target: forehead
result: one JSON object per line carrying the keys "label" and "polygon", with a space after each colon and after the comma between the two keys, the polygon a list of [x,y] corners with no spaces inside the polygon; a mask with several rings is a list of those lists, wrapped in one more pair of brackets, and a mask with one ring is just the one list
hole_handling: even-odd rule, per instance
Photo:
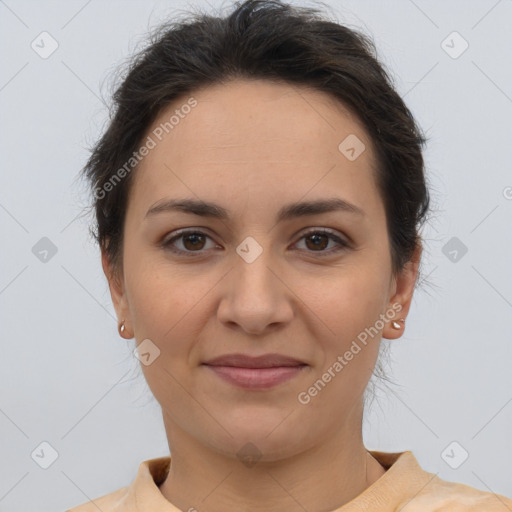
{"label": "forehead", "polygon": [[[373,145],[358,117],[336,99],[325,93],[305,87],[263,80],[237,80],[228,83],[205,87],[176,99],[162,111],[145,134],[144,140],[151,138],[153,147],[139,164],[132,188],[130,204],[133,200],[141,207],[164,197],[176,195],[206,199],[223,197],[228,193],[257,208],[257,201],[277,193],[294,201],[311,190],[311,199],[315,195],[322,196],[336,188],[352,197],[353,202],[376,193],[374,181],[375,165]],[[356,153],[347,153],[343,152],[355,148]]]}
{"label": "forehead", "polygon": [[[270,151],[275,155],[295,147],[297,142],[308,142],[310,149],[319,153],[337,151],[338,142],[350,134],[356,134],[362,139],[368,139],[364,127],[355,114],[338,100],[324,92],[292,84],[262,80],[238,80],[206,87],[176,99],[162,111],[147,133],[158,132],[156,138],[174,139],[175,143],[200,141],[207,145],[196,144],[196,154],[228,149],[228,145],[245,145],[245,152],[262,154],[267,146],[251,144],[255,141],[266,142]],[[190,109],[191,97],[198,103]]]}

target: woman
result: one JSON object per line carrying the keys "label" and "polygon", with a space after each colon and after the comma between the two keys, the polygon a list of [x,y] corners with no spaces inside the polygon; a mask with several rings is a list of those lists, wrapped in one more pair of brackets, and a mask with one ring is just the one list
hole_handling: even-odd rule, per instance
{"label": "woman", "polygon": [[421,147],[426,140],[375,56],[371,41],[350,29],[322,19],[315,11],[268,0],[247,0],[223,20],[206,16],[162,27],[151,45],[138,55],[115,95],[116,113],[83,171],[94,191],[98,239],[122,338],[135,339],[144,375],[162,410],[171,456],[143,461],[132,484],[70,510],[74,511],[193,511],[266,510],[348,512],[366,510],[393,511],[471,510],[502,511],[512,508],[509,498],[443,480],[421,469],[412,452],[390,453],[366,450],[361,436],[366,387],[378,363],[381,338],[396,339],[402,335],[418,275],[422,247],[419,231],[429,206]]}

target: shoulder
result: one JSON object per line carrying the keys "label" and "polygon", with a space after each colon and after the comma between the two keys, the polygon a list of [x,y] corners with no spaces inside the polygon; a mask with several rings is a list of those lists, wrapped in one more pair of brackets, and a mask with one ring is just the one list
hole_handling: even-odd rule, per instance
{"label": "shoulder", "polygon": [[475,488],[461,483],[451,482],[442,479],[431,473],[431,480],[419,493],[408,501],[407,508],[408,512],[442,511],[451,512],[503,512],[512,511],[512,500],[502,495],[484,491]]}
{"label": "shoulder", "polygon": [[444,480],[437,475],[422,468],[411,451],[392,453],[372,451],[371,453],[388,471],[366,492],[364,506],[368,503],[375,505],[371,510],[383,510],[383,507],[375,508],[384,502],[387,506],[386,510],[416,512],[512,512],[512,499],[502,495],[477,489],[465,484]]}
{"label": "shoulder", "polygon": [[136,476],[130,484],[115,491],[84,503],[73,508],[66,510],[66,512],[136,512],[139,510],[156,510],[169,505],[159,490],[158,486],[165,478],[168,472],[170,465],[170,455],[152,459],[148,459],[140,463]]}
{"label": "shoulder", "polygon": [[123,487],[113,492],[89,501],[65,511],[66,512],[97,512],[100,510],[103,512],[115,512],[123,510],[124,512],[128,512],[128,509],[122,505],[126,502],[127,487]]}

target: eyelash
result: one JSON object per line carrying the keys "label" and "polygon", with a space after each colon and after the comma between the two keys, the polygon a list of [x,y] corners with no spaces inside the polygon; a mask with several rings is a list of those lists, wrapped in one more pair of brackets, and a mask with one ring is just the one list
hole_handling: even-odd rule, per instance
{"label": "eyelash", "polygon": [[[211,239],[211,237],[202,231],[191,229],[178,231],[173,237],[162,242],[163,248],[181,256],[189,257],[193,257],[204,252],[204,250],[192,251],[185,251],[180,249],[176,249],[172,244],[173,242],[186,236],[193,234],[204,236]],[[350,247],[349,243],[343,240],[332,232],[324,228],[315,228],[303,234],[299,241],[309,236],[317,234],[326,235],[332,240],[338,243],[339,247],[329,251],[325,250],[315,251],[310,251],[306,250],[306,252],[313,253],[318,253],[320,257],[325,257],[346,249]]]}

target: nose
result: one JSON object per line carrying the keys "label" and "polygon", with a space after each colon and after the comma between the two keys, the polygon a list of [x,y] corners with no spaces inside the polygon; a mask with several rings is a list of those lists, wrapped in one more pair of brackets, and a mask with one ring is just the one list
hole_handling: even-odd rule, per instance
{"label": "nose", "polygon": [[252,262],[250,258],[244,259],[243,251],[234,258],[234,266],[224,279],[221,300],[217,311],[218,319],[231,328],[238,328],[249,334],[262,334],[270,330],[274,330],[290,322],[293,317],[294,311],[293,303],[294,296],[290,288],[286,283],[278,264],[272,257],[270,249],[264,249]]}

